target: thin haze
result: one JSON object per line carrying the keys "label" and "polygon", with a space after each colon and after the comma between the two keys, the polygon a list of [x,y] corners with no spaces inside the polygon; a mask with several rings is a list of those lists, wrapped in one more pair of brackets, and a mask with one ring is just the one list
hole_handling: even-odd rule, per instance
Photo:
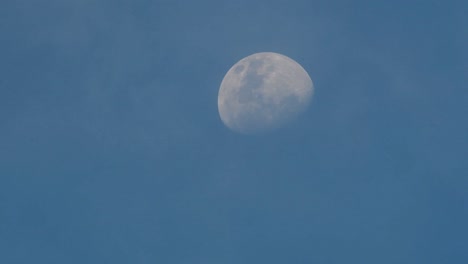
{"label": "thin haze", "polygon": [[[468,259],[468,188],[467,60],[468,34],[466,12],[468,4],[462,1],[279,1],[145,1],[61,1],[57,0],[27,1],[5,0],[0,7],[0,263],[220,263],[224,264],[257,263],[466,263]],[[302,65],[314,80],[315,92],[310,109],[296,122],[275,132],[260,136],[242,136],[229,131],[221,122],[217,109],[217,94],[223,76],[232,65],[246,56],[263,50],[287,55]]]}

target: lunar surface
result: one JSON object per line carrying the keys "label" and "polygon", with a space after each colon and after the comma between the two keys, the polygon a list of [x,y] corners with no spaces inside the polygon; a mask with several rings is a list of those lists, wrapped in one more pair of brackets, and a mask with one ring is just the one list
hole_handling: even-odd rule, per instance
{"label": "lunar surface", "polygon": [[271,52],[264,52],[254,54],[244,58],[232,66],[222,81],[218,96],[218,109],[221,119],[226,126],[232,130],[244,134],[254,134],[268,131],[284,125],[295,118],[307,109],[313,94],[313,83],[307,72],[295,61],[290,58],[280,54]]}

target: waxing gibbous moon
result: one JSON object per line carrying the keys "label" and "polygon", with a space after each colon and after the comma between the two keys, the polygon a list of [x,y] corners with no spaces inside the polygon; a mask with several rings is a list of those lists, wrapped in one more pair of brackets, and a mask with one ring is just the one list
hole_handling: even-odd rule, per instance
{"label": "waxing gibbous moon", "polygon": [[261,52],[245,57],[231,67],[222,80],[218,96],[218,109],[222,122],[232,130],[244,134],[252,134],[259,133],[274,129],[284,125],[306,110],[312,97],[314,87],[311,79],[302,66],[289,57],[274,52]]}

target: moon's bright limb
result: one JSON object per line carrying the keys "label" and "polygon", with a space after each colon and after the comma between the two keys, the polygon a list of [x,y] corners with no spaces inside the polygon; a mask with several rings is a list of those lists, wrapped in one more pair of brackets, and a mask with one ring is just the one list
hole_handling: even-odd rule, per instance
{"label": "moon's bright limb", "polygon": [[280,54],[271,52],[260,52],[244,58],[232,66],[225,76],[221,84],[218,96],[218,108],[221,119],[226,126],[232,130],[245,134],[251,134],[265,131],[279,127],[295,117],[306,109],[313,95],[313,83],[307,72],[295,61],[290,58]]}

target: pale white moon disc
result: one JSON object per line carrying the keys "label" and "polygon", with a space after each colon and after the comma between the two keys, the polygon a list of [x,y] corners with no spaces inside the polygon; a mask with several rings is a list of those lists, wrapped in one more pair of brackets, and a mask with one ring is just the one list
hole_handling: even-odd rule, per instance
{"label": "pale white moon disc", "polygon": [[302,66],[289,57],[274,52],[261,52],[245,57],[231,67],[222,80],[218,96],[218,109],[221,120],[227,127],[234,131],[245,134],[253,134],[277,128],[292,120],[307,109],[313,94],[313,82]]}

